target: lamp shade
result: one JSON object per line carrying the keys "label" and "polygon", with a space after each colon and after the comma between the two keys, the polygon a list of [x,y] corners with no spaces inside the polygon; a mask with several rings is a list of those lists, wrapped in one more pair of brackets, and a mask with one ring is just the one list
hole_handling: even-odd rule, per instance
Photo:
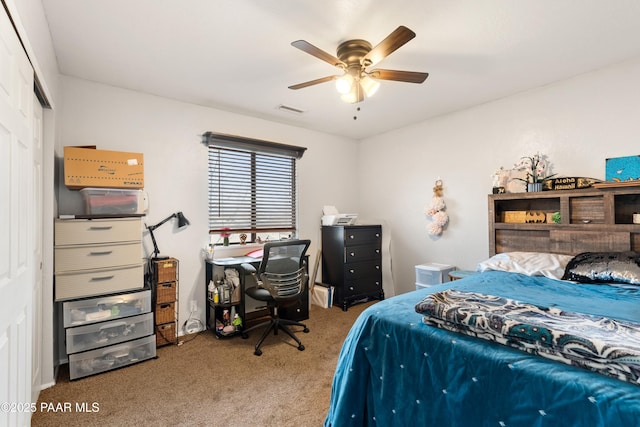
{"label": "lamp shade", "polygon": [[336,80],[336,88],[339,93],[345,95],[343,94],[348,94],[351,90],[354,83],[354,79],[350,74],[346,73],[346,74],[342,76]]}
{"label": "lamp shade", "polygon": [[379,88],[380,84],[379,82],[373,79],[368,76],[364,76],[360,81],[360,83],[366,94],[368,98],[369,97],[373,96]]}
{"label": "lamp shade", "polygon": [[178,221],[178,228],[182,228],[190,224],[190,223],[183,214],[182,212],[177,212],[176,214]]}

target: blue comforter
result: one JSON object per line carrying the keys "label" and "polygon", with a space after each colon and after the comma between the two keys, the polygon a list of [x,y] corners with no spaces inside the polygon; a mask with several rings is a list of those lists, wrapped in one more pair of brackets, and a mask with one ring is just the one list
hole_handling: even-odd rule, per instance
{"label": "blue comforter", "polygon": [[330,407],[324,426],[407,426],[411,425],[472,427],[477,426],[640,426],[640,386],[627,383],[576,367],[523,352],[477,338],[458,334],[424,324],[421,315],[415,312],[415,305],[430,293],[452,288],[501,296],[538,305],[640,323],[640,289],[588,284],[576,284],[539,277],[534,278],[518,274],[493,271],[484,273],[384,300],[366,309],[356,321],[346,339],[341,352],[333,381]]}

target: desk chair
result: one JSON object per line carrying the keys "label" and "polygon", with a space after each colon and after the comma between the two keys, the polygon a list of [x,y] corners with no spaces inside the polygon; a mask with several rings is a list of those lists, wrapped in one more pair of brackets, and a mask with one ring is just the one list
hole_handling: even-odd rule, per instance
{"label": "desk chair", "polygon": [[249,331],[268,325],[255,347],[254,354],[258,356],[262,354],[260,347],[271,330],[277,335],[279,330],[283,331],[296,341],[298,345],[298,350],[302,351],[306,348],[287,325],[304,327],[303,332],[308,334],[309,330],[305,324],[278,317],[278,308],[299,299],[308,281],[308,275],[304,266],[304,258],[311,240],[287,240],[265,243],[263,251],[263,257],[257,271],[251,264],[241,264],[245,274],[245,293],[255,299],[266,303],[270,313],[270,320],[251,327],[242,332],[242,336],[245,340]]}

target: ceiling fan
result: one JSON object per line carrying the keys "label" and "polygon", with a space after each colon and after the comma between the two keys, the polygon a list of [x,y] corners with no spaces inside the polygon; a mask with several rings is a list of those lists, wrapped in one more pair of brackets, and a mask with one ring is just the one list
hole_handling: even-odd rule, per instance
{"label": "ceiling fan", "polygon": [[295,90],[330,81],[336,80],[336,86],[345,102],[356,103],[363,101],[365,94],[369,97],[373,95],[379,86],[378,80],[389,80],[413,83],[423,83],[429,74],[420,72],[380,69],[366,70],[376,64],[405,44],[416,36],[415,32],[404,26],[400,26],[374,47],[367,41],[360,39],[347,40],[337,47],[337,57],[322,50],[304,40],[298,40],[291,43],[295,47],[328,63],[342,70],[344,74],[325,77],[290,86],[289,88]]}

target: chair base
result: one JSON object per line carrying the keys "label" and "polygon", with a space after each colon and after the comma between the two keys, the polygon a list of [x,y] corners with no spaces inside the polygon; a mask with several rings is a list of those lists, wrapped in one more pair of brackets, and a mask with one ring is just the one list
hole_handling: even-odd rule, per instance
{"label": "chair base", "polygon": [[260,348],[268,335],[273,329],[274,335],[278,335],[278,330],[282,330],[294,340],[295,340],[298,345],[298,350],[302,351],[306,348],[288,326],[299,326],[304,328],[303,332],[308,334],[309,330],[305,324],[298,322],[278,317],[271,317],[271,319],[253,326],[247,329],[242,332],[242,338],[247,340],[248,336],[247,333],[255,329],[268,325],[261,337],[255,346],[254,355],[259,356],[263,353]]}

